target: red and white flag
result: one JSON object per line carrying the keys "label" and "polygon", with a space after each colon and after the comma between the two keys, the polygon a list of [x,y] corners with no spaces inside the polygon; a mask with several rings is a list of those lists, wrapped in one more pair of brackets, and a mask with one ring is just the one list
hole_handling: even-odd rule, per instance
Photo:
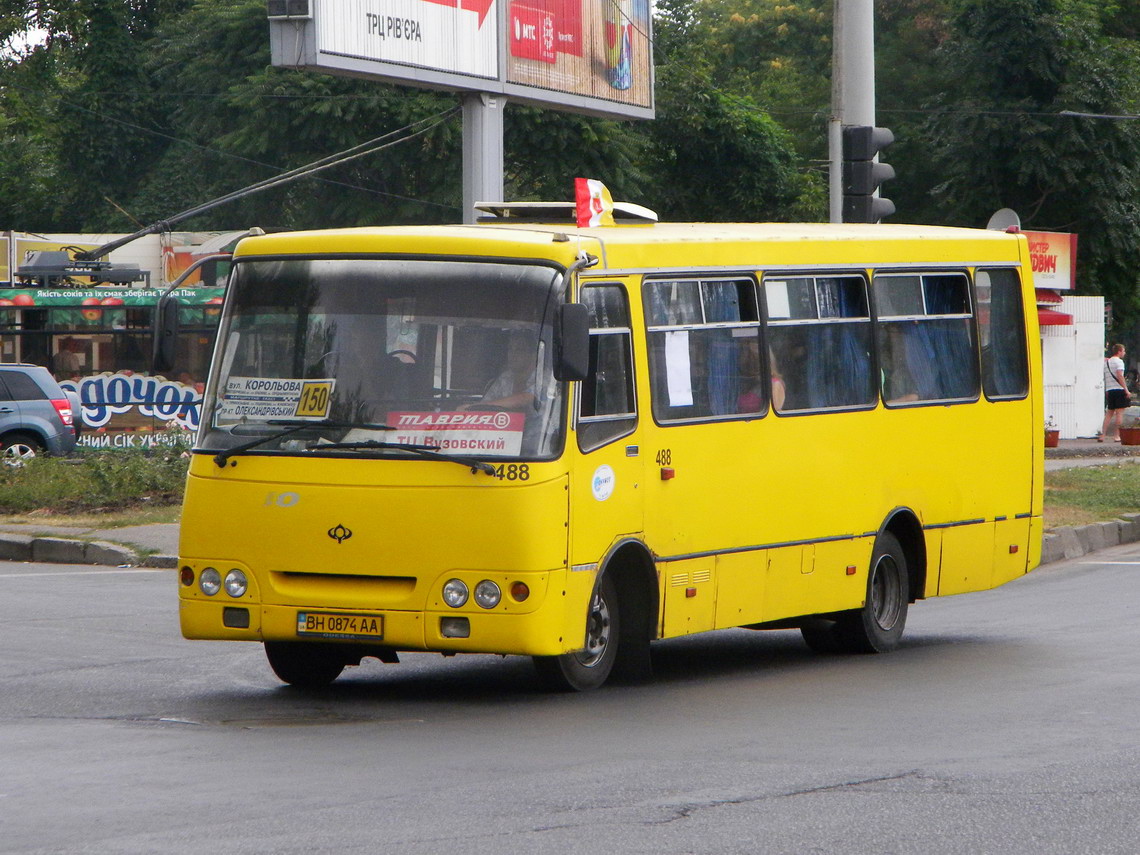
{"label": "red and white flag", "polygon": [[577,225],[581,228],[603,225],[614,225],[613,210],[613,201],[608,190],[602,182],[594,179],[576,178],[575,185]]}

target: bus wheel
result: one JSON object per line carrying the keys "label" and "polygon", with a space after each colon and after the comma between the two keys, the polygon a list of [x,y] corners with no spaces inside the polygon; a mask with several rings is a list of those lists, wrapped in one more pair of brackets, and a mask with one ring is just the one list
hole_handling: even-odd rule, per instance
{"label": "bus wheel", "polygon": [[559,691],[586,691],[602,687],[612,670],[618,653],[620,629],[620,613],[616,590],[609,576],[605,574],[594,596],[587,617],[585,647],[581,650],[557,656],[534,657],[535,666],[543,682],[548,688]]}
{"label": "bus wheel", "polygon": [[836,630],[846,649],[852,652],[879,653],[895,649],[899,644],[905,625],[909,599],[909,579],[905,554],[895,536],[884,531],[876,540],[871,561],[865,603],[862,608],[841,614],[836,622]]}
{"label": "bus wheel", "polygon": [[307,688],[323,687],[331,683],[338,677],[345,667],[345,657],[334,645],[299,642],[274,642],[266,641],[264,645],[267,658],[272,669],[279,679],[291,685]]}

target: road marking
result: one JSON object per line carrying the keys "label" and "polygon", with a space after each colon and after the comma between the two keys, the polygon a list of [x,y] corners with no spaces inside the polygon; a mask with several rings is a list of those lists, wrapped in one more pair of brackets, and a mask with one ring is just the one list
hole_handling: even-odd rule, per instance
{"label": "road marking", "polygon": [[154,573],[162,573],[169,572],[168,568],[153,569],[149,568],[134,568],[130,569],[114,569],[83,571],[38,572],[28,573],[0,573],[0,579],[7,578],[18,579],[38,577],[79,576],[121,574]]}

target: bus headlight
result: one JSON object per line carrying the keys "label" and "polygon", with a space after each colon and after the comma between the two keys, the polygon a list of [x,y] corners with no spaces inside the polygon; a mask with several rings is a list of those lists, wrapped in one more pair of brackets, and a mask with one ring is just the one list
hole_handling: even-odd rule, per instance
{"label": "bus headlight", "polygon": [[499,603],[501,599],[501,592],[499,586],[494,582],[490,580],[483,580],[476,585],[474,592],[474,598],[476,603],[481,607],[485,609],[490,609],[496,607]]}
{"label": "bus headlight", "polygon": [[214,596],[221,590],[222,580],[220,573],[215,568],[207,567],[202,572],[199,579],[199,585],[201,592],[208,596]]}
{"label": "bus headlight", "polygon": [[245,595],[248,588],[248,583],[244,572],[238,569],[233,569],[226,575],[224,583],[226,591],[232,598],[240,598]]}
{"label": "bus headlight", "polygon": [[468,601],[469,591],[467,585],[462,581],[458,579],[451,579],[444,584],[442,591],[442,595],[445,602],[450,606],[454,608],[458,608],[464,605]]}

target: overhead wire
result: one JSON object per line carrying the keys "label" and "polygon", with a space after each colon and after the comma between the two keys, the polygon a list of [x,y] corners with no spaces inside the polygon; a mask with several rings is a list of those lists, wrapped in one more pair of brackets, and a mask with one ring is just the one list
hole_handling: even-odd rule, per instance
{"label": "overhead wire", "polygon": [[[61,103],[68,107],[137,131],[212,154],[284,173],[284,168],[212,147],[207,146],[153,129],[144,127],[135,123],[73,103],[65,99],[60,99]],[[369,187],[329,178],[317,178],[322,182],[389,198],[450,210],[456,210],[456,206],[384,191]]]}
{"label": "overhead wire", "polygon": [[[373,139],[272,177],[259,181],[240,189],[192,207],[83,254],[86,260],[93,260],[104,256],[121,246],[147,234],[169,231],[172,225],[231,202],[357,159],[400,144],[427,133],[457,115],[462,110],[457,105]],[[394,139],[399,133],[404,135]]]}

